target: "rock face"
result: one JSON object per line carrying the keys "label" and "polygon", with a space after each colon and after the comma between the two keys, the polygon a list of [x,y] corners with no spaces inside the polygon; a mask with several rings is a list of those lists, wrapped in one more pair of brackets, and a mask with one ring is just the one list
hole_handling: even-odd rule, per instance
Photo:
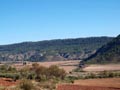
{"label": "rock face", "polygon": [[120,63],[120,35],[118,36],[114,39],[105,45],[104,45],[99,49],[96,51],[96,53],[89,57],[85,60],[87,64],[88,63]]}
{"label": "rock face", "polygon": [[40,52],[31,51],[31,52],[22,53],[16,54],[12,54],[4,53],[6,54],[1,53],[0,56],[0,61],[20,61],[24,60],[33,61],[53,61],[68,60],[80,60],[89,56],[95,52],[94,50],[92,53],[92,51],[89,53],[84,53],[86,52],[80,53],[71,53],[73,54],[69,53],[58,53],[55,55],[47,55]]}
{"label": "rock face", "polygon": [[82,38],[72,39],[54,40],[45,41],[33,42],[27,42],[15,44],[9,45],[4,45],[0,46],[0,61],[20,61],[24,60],[31,61],[51,61],[68,60],[75,60],[84,59],[90,56],[96,52],[96,50],[113,39],[112,37],[93,37],[89,38]]}

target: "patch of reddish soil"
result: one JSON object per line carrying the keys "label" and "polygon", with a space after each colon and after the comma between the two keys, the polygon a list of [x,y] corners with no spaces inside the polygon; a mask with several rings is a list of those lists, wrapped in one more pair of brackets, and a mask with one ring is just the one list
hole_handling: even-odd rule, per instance
{"label": "patch of reddish soil", "polygon": [[75,80],[74,82],[75,86],[77,83],[77,85],[88,86],[93,86],[106,87],[119,88],[120,88],[120,78],[105,78],[101,79],[91,79],[79,80]]}
{"label": "patch of reddish soil", "polygon": [[70,84],[72,85],[68,84],[63,84],[65,85],[59,85],[57,86],[57,90],[120,90],[120,88],[113,88],[105,87],[91,86],[86,86],[76,85]]}
{"label": "patch of reddish soil", "polygon": [[16,81],[16,82],[9,78],[0,78],[0,86],[13,86],[18,84],[19,82],[20,81]]}

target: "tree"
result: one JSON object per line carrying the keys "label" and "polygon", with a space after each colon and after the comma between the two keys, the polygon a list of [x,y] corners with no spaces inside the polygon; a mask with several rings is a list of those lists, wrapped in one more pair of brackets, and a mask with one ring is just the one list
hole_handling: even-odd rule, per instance
{"label": "tree", "polygon": [[34,87],[32,82],[29,80],[24,79],[24,80],[21,81],[19,85],[20,89],[25,90],[34,90],[35,87]]}

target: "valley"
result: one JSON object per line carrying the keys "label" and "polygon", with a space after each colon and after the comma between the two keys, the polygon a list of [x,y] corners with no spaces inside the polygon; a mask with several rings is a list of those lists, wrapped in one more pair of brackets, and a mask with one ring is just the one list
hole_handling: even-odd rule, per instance
{"label": "valley", "polygon": [[[0,77],[1,90],[16,90],[20,90],[23,88],[26,90],[32,89],[30,90],[78,90],[120,90],[120,86],[119,88],[120,82],[120,70],[119,55],[120,47],[119,49],[120,41],[120,36],[116,36],[118,37],[112,39],[110,38],[103,37],[93,38],[87,38],[73,39],[61,40],[45,41],[30,43],[23,43],[4,46],[0,46]],[[24,88],[28,88],[30,89],[26,89]],[[57,44],[52,44],[55,43]]]}

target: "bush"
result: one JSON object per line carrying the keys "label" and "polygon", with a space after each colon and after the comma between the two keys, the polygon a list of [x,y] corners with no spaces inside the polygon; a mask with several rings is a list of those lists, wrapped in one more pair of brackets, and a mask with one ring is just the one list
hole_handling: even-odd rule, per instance
{"label": "bush", "polygon": [[35,88],[32,82],[29,80],[24,79],[24,80],[21,81],[19,85],[19,88],[23,90],[35,90]]}
{"label": "bush", "polygon": [[48,76],[49,74],[50,78],[55,78],[53,77],[57,78],[64,79],[66,75],[66,74],[65,70],[61,69],[57,66],[55,65],[53,65],[49,67],[48,70]]}
{"label": "bush", "polygon": [[44,88],[41,90],[55,90],[56,86],[56,84],[59,82],[55,80],[50,80],[48,81],[47,81],[39,83],[39,87],[40,87]]}
{"label": "bush", "polygon": [[72,71],[74,72],[86,72],[82,70],[84,69],[81,68],[77,68]]}
{"label": "bush", "polygon": [[40,64],[35,63],[33,64],[31,69],[36,76],[35,77],[36,80],[39,81],[43,81],[51,79],[60,78],[61,79],[65,79],[63,78],[67,75],[66,74],[65,70],[59,68],[58,66],[54,65],[50,66],[49,68],[42,66],[38,65]]}
{"label": "bush", "polygon": [[100,73],[99,76],[99,77],[104,78],[116,77],[114,75],[114,73],[108,71],[104,71]]}
{"label": "bush", "polygon": [[30,73],[27,75],[27,79],[31,79],[29,80],[35,79],[35,75],[36,76],[34,73]]}
{"label": "bush", "polygon": [[73,82],[79,78],[74,76],[73,76],[69,76],[65,78],[65,82],[66,81],[70,83],[75,83]]}
{"label": "bush", "polygon": [[0,73],[0,77],[8,78],[12,78],[14,81],[18,80],[20,77],[20,75],[16,73]]}
{"label": "bush", "polygon": [[0,67],[0,71],[3,73],[7,73],[5,72],[9,73],[7,72],[12,73],[13,73],[17,72],[16,68],[14,68],[10,66],[5,64],[6,65],[1,65]]}
{"label": "bush", "polygon": [[21,78],[23,78],[27,79],[28,76],[30,72],[31,72],[29,67],[25,67],[23,68],[19,71]]}

